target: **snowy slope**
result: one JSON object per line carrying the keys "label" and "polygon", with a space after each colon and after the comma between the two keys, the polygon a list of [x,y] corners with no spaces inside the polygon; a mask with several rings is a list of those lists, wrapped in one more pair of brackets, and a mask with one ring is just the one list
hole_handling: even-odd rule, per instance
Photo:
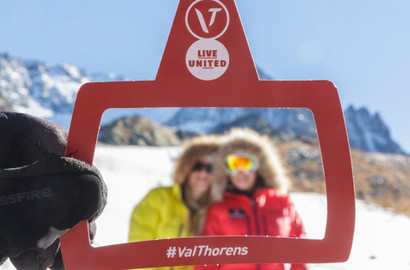
{"label": "snowy slope", "polygon": [[[126,242],[131,212],[136,203],[145,195],[150,188],[157,186],[171,183],[172,161],[179,154],[179,148],[124,147],[106,147],[98,147],[96,151],[95,165],[100,168],[109,186],[109,200],[106,209],[100,218],[98,224],[98,232],[95,241],[97,246]],[[382,208],[357,201],[357,219],[354,243],[350,259],[345,263],[320,265],[311,265],[309,269],[410,269],[410,257],[407,253],[410,249],[410,234],[408,230],[410,226],[410,219]],[[318,194],[302,194],[298,193],[291,196],[304,222],[309,238],[320,239],[324,235],[326,219],[326,197]]]}
{"label": "snowy slope", "polygon": [[[97,221],[98,230],[94,246],[101,246],[122,243],[126,242],[129,226],[129,220],[133,207],[150,189],[159,185],[167,185],[171,183],[170,179],[173,166],[173,161],[178,155],[180,150],[176,147],[161,148],[149,147],[127,147],[101,146],[96,148],[95,164],[101,171],[108,186],[109,192],[108,203],[106,209]],[[344,263],[310,265],[310,269],[327,269],[331,270],[354,269],[410,269],[410,257],[408,253],[410,249],[410,234],[408,230],[410,226],[410,219],[382,208],[357,201],[357,214],[355,237],[352,252],[349,261]],[[321,239],[324,234],[326,218],[326,197],[318,194],[305,194],[297,193],[292,194],[292,198],[303,220],[309,238]],[[14,269],[8,262],[0,268],[9,270]]]}

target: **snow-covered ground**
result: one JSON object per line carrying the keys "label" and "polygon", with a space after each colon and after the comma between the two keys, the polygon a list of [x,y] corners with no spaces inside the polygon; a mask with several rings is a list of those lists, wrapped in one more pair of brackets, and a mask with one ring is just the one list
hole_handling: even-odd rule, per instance
{"label": "snow-covered ground", "polygon": [[[107,184],[109,193],[107,206],[97,222],[98,229],[94,245],[102,246],[127,242],[130,215],[134,206],[151,188],[161,185],[167,185],[171,183],[171,175],[173,167],[173,160],[178,156],[180,149],[176,147],[161,148],[157,147],[127,147],[99,146],[96,150],[94,163],[100,170]],[[355,236],[351,256],[347,262],[334,264],[320,264],[310,265],[309,269],[327,269],[331,270],[352,269],[410,269],[410,235],[409,231],[410,225],[410,219],[377,206],[366,204],[357,200],[356,223]],[[326,197],[318,194],[294,193],[292,197],[296,207],[303,220],[309,238],[321,239],[324,235],[326,219]],[[14,269],[8,262],[0,268],[9,270]]]}

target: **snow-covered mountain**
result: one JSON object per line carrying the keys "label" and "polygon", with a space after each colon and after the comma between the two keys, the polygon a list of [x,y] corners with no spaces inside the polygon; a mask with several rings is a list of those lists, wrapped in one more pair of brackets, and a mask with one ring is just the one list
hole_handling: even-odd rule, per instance
{"label": "snow-covered mountain", "polygon": [[[296,138],[302,136],[313,137],[317,136],[313,115],[310,110],[302,108],[289,109],[269,108],[181,108],[166,124],[181,130],[193,132],[209,132],[222,133],[230,128],[235,126],[250,127],[260,131],[257,127],[257,121],[261,121],[266,122],[270,126],[260,125],[262,129],[270,128],[285,135],[290,138]],[[405,154],[401,148],[392,138],[388,128],[382,119],[379,113],[371,114],[367,108],[363,107],[357,109],[350,105],[345,111],[345,118],[350,144],[352,148],[372,152],[392,153],[399,154]]]}
{"label": "snow-covered mountain", "polygon": [[272,108],[182,108],[166,123],[179,129],[189,131],[212,132],[219,130],[229,129],[229,127],[241,125],[242,120],[248,120],[249,116],[256,116],[262,118],[267,121],[272,128],[293,137],[298,135],[315,136],[316,132],[314,124],[313,116],[310,110],[301,108],[292,109]]}
{"label": "snow-covered mountain", "polygon": [[69,64],[46,64],[39,61],[18,59],[6,54],[0,54],[0,94],[14,111],[32,114],[44,118],[54,121],[64,126],[68,126],[71,116],[76,95],[81,85],[90,81],[100,81],[123,80],[122,77],[111,74],[107,75],[101,74],[89,74]]}
{"label": "snow-covered mountain", "polygon": [[[0,54],[0,109],[28,113],[44,118],[68,128],[70,121],[76,94],[81,85],[90,81],[122,81],[123,77],[112,74],[91,74],[76,67],[68,64],[47,64],[37,61],[17,59],[7,54]],[[103,124],[125,116],[136,115],[144,115],[161,124],[168,125],[183,131],[198,132],[221,132],[233,126],[246,126],[255,127],[263,123],[263,128],[283,133],[291,138],[301,136],[316,136],[316,132],[312,113],[307,109],[239,108],[174,108],[148,109],[133,110],[110,110],[104,114]],[[378,113],[373,115],[365,107],[357,109],[350,107],[345,112],[349,138],[352,148],[375,152],[404,154],[404,152],[396,142],[391,138],[389,130]],[[258,70],[261,79],[271,79],[262,70]]]}
{"label": "snow-covered mountain", "polygon": [[344,113],[351,147],[355,149],[359,149],[371,152],[400,153],[404,153],[399,145],[392,140],[389,129],[382,119],[379,113],[372,114],[364,107],[356,109],[352,106],[349,106]]}

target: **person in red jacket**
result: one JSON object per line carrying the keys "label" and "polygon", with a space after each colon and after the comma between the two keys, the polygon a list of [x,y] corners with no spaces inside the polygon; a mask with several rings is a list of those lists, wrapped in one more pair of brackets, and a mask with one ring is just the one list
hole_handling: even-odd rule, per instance
{"label": "person in red jacket", "polygon": [[[306,235],[301,221],[287,193],[289,185],[282,166],[271,141],[267,138],[249,129],[233,129],[226,137],[224,142],[217,153],[214,169],[214,180],[211,187],[211,198],[214,204],[210,206],[205,223],[203,235],[256,235],[290,237],[300,238]],[[206,269],[266,269],[284,269],[284,264],[275,264],[256,264],[208,265]],[[292,264],[290,269],[307,269],[305,264]],[[201,269],[202,265],[196,268]]]}

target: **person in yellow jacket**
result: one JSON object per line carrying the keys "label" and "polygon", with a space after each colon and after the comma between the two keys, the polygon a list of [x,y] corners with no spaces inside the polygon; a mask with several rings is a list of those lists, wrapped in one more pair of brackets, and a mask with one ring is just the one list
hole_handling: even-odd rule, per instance
{"label": "person in yellow jacket", "polygon": [[[202,231],[202,222],[206,214],[205,209],[209,201],[212,167],[213,169],[212,156],[220,145],[218,137],[213,135],[201,135],[190,140],[184,147],[181,155],[176,163],[173,178],[173,186],[155,188],[148,193],[134,209],[131,219],[129,238],[129,242],[139,241],[200,235]],[[192,267],[182,266],[184,267],[174,267],[171,269],[192,269]]]}

